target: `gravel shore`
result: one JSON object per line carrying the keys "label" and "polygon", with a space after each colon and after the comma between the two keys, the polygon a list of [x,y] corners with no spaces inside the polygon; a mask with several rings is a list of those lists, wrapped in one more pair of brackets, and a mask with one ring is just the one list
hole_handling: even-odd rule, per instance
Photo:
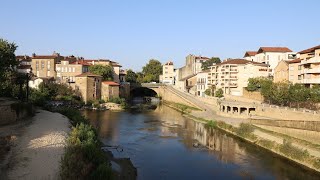
{"label": "gravel shore", "polygon": [[23,132],[18,138],[13,148],[12,146],[12,152],[8,162],[6,176],[9,179],[59,179],[59,169],[60,163],[59,163],[64,152],[64,149],[70,128],[69,120],[67,118],[60,114],[42,110],[38,110],[37,114],[32,119],[31,124],[23,128]]}

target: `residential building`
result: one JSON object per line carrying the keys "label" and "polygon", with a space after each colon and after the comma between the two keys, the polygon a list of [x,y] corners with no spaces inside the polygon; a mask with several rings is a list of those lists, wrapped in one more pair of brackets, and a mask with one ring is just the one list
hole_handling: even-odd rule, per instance
{"label": "residential building", "polygon": [[61,62],[60,61],[64,58],[58,53],[55,53],[55,52],[51,55],[39,55],[33,54],[31,58],[32,58],[32,60],[31,64],[32,70],[35,76],[42,78],[56,78],[57,73],[56,72],[56,64]]}
{"label": "residential building", "polygon": [[273,81],[276,82],[280,82],[289,81],[289,62],[287,61],[281,60],[275,68],[274,72],[274,76]]}
{"label": "residential building", "polygon": [[[289,81],[294,84],[297,83],[301,83],[301,79],[302,81],[300,74],[301,76],[301,59],[298,58],[298,59],[293,60],[288,62],[289,66],[288,73],[289,77]],[[319,72],[320,74],[320,71]]]}
{"label": "residential building", "polygon": [[127,72],[128,71],[124,69],[120,69],[119,76],[120,83],[125,82],[126,82],[125,75],[126,77]]}
{"label": "residential building", "polygon": [[58,63],[56,65],[57,76],[56,78],[57,82],[64,83],[75,83],[75,76],[76,76],[83,73],[88,72],[90,64],[83,60],[78,60],[74,57],[72,56],[70,57],[66,57]]}
{"label": "residential building", "polygon": [[208,70],[200,72],[196,75],[196,91],[197,91],[196,95],[198,96],[205,97],[205,91],[209,88],[208,83],[209,85],[208,79],[208,75],[210,71],[211,70]]}
{"label": "residential building", "polygon": [[246,51],[244,56],[244,60],[245,59],[249,61],[256,61],[255,57],[257,53],[257,51]]}
{"label": "residential building", "polygon": [[267,64],[271,70],[269,75],[273,75],[274,74],[274,70],[275,68],[281,60],[294,60],[296,57],[296,53],[292,52],[293,51],[286,47],[260,47],[255,56],[254,60],[257,62]]}
{"label": "residential building", "polygon": [[299,70],[298,68],[300,74],[299,76],[300,82],[304,84],[308,87],[311,87],[316,84],[320,84],[320,45],[298,52],[298,56],[301,60]]}
{"label": "residential building", "polygon": [[159,79],[161,83],[168,84],[169,84],[173,85],[175,81],[174,70],[174,66],[173,62],[170,61],[166,63],[163,66],[163,71],[162,75],[160,75]]}
{"label": "residential building", "polygon": [[101,89],[102,77],[98,75],[88,72],[75,76],[75,90],[80,92],[82,98],[85,103],[87,103],[90,101],[96,100],[100,100],[101,98]]}
{"label": "residential building", "polygon": [[22,73],[27,74],[25,73],[30,73],[31,69],[31,64],[32,60],[31,57],[30,57],[26,55],[22,56],[16,56],[17,61],[19,61],[19,65],[17,67],[17,71],[18,73]]}
{"label": "residential building", "polygon": [[228,94],[238,96],[242,96],[243,92],[243,88],[247,87],[248,81],[249,78],[260,77],[268,77],[268,65],[261,63],[256,62],[243,59],[230,59],[218,64],[214,64],[211,68],[208,79],[209,83],[217,89],[221,88],[223,90],[224,94]]}
{"label": "residential building", "polygon": [[106,101],[107,101],[113,98],[118,98],[119,96],[119,86],[121,85],[113,81],[103,81],[102,84],[101,95],[101,99],[105,100]]}

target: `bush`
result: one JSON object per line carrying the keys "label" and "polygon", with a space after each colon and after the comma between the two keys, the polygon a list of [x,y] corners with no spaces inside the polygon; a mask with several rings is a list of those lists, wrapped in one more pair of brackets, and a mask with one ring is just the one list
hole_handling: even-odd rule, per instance
{"label": "bush", "polygon": [[302,160],[308,157],[309,155],[308,151],[306,150],[301,149],[292,145],[292,142],[286,139],[285,140],[284,138],[283,143],[279,148],[280,152],[281,152],[286,155],[294,159]]}
{"label": "bush", "polygon": [[115,98],[111,98],[107,101],[110,102],[118,104],[121,104],[126,101],[125,100],[124,98],[116,97]]}
{"label": "bush", "polygon": [[268,149],[271,149],[275,147],[275,142],[273,141],[268,140],[264,139],[262,139],[258,141],[258,145],[259,144],[264,147]]}
{"label": "bush", "polygon": [[320,159],[318,158],[317,158],[314,163],[313,166],[318,169],[320,169]]}
{"label": "bush", "polygon": [[213,128],[217,126],[217,122],[212,120],[210,122],[209,120],[206,124],[206,128],[207,127]]}
{"label": "bush", "polygon": [[239,127],[239,128],[236,129],[236,134],[243,137],[249,137],[253,135],[254,128],[251,124],[247,123],[241,123]]}
{"label": "bush", "polygon": [[72,125],[75,126],[78,124],[82,123],[87,124],[88,124],[88,120],[82,115],[80,111],[72,108],[62,107],[61,108],[57,108],[55,111],[60,113],[69,118]]}
{"label": "bush", "polygon": [[223,91],[220,87],[215,93],[215,97],[222,98],[220,97],[224,97],[223,92]]}
{"label": "bush", "polygon": [[61,172],[60,174],[62,179],[111,179],[112,175],[111,167],[107,162],[108,160],[104,153],[101,149],[101,144],[97,137],[97,134],[95,130],[91,125],[80,123],[73,128],[71,133],[68,139],[67,145],[64,156],[61,161]]}

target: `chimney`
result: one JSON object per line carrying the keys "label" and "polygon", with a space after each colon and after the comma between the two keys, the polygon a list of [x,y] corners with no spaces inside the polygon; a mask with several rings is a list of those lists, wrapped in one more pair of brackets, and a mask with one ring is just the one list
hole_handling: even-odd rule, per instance
{"label": "chimney", "polygon": [[32,57],[35,57],[37,55],[34,53],[33,52]]}

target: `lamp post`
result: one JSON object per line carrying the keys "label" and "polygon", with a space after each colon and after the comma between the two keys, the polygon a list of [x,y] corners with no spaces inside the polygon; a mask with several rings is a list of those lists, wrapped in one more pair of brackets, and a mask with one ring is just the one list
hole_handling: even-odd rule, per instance
{"label": "lamp post", "polygon": [[33,76],[32,69],[32,68],[31,66],[30,70],[26,75],[26,81],[27,79],[26,86],[26,100],[28,103],[29,97],[29,79],[30,81]]}

